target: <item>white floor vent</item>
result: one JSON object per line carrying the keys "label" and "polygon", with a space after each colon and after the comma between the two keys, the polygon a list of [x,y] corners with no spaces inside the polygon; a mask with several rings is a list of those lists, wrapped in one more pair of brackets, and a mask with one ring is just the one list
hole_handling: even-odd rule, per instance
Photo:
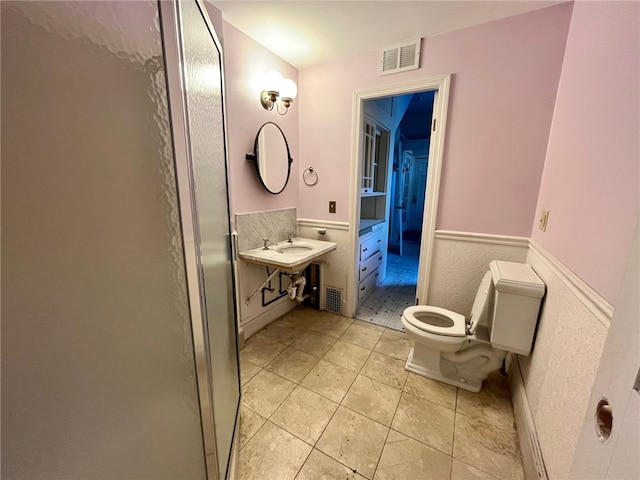
{"label": "white floor vent", "polygon": [[379,75],[383,75],[405,71],[419,68],[420,49],[421,43],[421,38],[413,40],[382,49],[380,52],[379,71]]}
{"label": "white floor vent", "polygon": [[330,287],[326,287],[325,292],[325,300],[326,304],[325,307],[327,311],[341,315],[342,313],[342,290],[336,288]]}

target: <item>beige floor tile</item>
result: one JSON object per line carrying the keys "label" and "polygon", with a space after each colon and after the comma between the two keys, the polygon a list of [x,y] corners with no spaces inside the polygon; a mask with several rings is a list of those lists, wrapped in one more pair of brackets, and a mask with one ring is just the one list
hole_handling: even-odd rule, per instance
{"label": "beige floor tile", "polygon": [[456,459],[453,459],[451,476],[451,480],[495,480],[495,477],[464,463]]}
{"label": "beige floor tile", "polygon": [[402,389],[406,380],[408,372],[404,369],[406,362],[389,356],[373,352],[368,359],[360,373],[364,375],[396,388]]}
{"label": "beige floor tile", "polygon": [[243,385],[256,375],[256,374],[263,368],[249,361],[244,358],[240,358],[240,364],[241,384]]}
{"label": "beige floor tile", "polygon": [[318,357],[322,357],[331,347],[336,342],[336,338],[324,335],[314,332],[306,332],[297,338],[290,346],[297,349],[315,356]]}
{"label": "beige floor tile", "polygon": [[373,475],[385,442],[389,429],[386,427],[344,407],[339,407],[329,424],[317,443],[316,448],[364,476],[371,479]]}
{"label": "beige floor tile", "polygon": [[346,331],[353,322],[353,319],[350,319],[325,312],[326,314],[316,319],[310,327],[310,330],[328,336],[338,338]]}
{"label": "beige floor tile", "polygon": [[459,389],[456,410],[461,413],[506,430],[515,430],[515,423],[513,410],[509,388],[506,379],[497,372],[493,372],[483,383],[483,387],[481,391],[477,393],[470,392],[463,389]]}
{"label": "beige floor tile", "polygon": [[307,460],[298,474],[295,480],[364,480],[365,478],[323,453],[316,449],[313,449]]}
{"label": "beige floor tile", "polygon": [[284,318],[275,321],[264,328],[256,335],[269,341],[288,345],[307,330],[307,328],[303,322],[299,322],[292,320]]}
{"label": "beige floor tile", "polygon": [[522,480],[524,476],[515,431],[509,388],[505,378],[495,372],[487,378],[480,393],[475,394],[408,372],[404,369],[406,356],[412,345],[405,334],[300,306],[252,337],[241,352],[240,364],[243,395],[240,413],[239,440],[240,447],[239,476],[242,480],[312,479],[361,480],[375,476],[376,480],[394,479],[417,480],[440,479],[449,480]]}
{"label": "beige floor tile", "polygon": [[262,367],[266,366],[273,358],[286,348],[286,345],[268,340],[262,337],[255,335],[248,340],[247,343],[240,353],[240,357]]}
{"label": "beige floor tile", "polygon": [[503,375],[498,371],[494,371],[489,374],[487,378],[483,382],[483,390],[488,390],[492,392],[494,396],[504,398],[511,398],[511,393],[507,377]]}
{"label": "beige floor tile", "polygon": [[405,392],[401,398],[392,424],[392,428],[419,441],[450,455],[452,451],[455,412],[449,409]]}
{"label": "beige floor tile", "polygon": [[299,383],[303,386],[327,398],[336,402],[341,402],[351,385],[357,374],[354,372],[322,360],[320,360],[304,379]]}
{"label": "beige floor tile", "polygon": [[271,371],[294,382],[299,383],[317,362],[318,358],[298,350],[288,347],[272,360],[264,369]]}
{"label": "beige floor tile", "polygon": [[323,357],[324,360],[356,372],[359,372],[365,363],[371,352],[366,349],[353,344],[338,340]]}
{"label": "beige floor tile", "polygon": [[313,326],[316,321],[323,319],[342,318],[341,316],[325,311],[321,311],[304,305],[300,305],[283,316],[283,319],[289,321],[294,321],[301,324],[307,328]]}
{"label": "beige floor tile", "polygon": [[239,457],[239,480],[290,480],[294,479],[298,471],[305,461],[311,451],[312,447],[296,437],[270,422],[266,422],[247,444],[243,449]]}
{"label": "beige floor tile", "polygon": [[355,321],[344,333],[340,338],[340,340],[354,344],[367,349],[372,350],[382,335],[385,329],[375,325],[369,325],[363,322]]}
{"label": "beige floor tile", "polygon": [[302,387],[298,386],[280,406],[275,412],[269,420],[308,443],[314,445],[318,439],[338,407],[338,404]]}
{"label": "beige floor tile", "polygon": [[240,448],[242,449],[252,437],[267,420],[243,405],[241,405],[240,410]]}
{"label": "beige floor tile", "polygon": [[413,341],[411,341],[406,333],[394,331],[387,328],[375,346],[374,351],[406,361],[410,350],[413,346]]}
{"label": "beige floor tile", "polygon": [[388,437],[373,480],[406,480],[410,479],[431,480],[445,480],[449,478],[451,467],[451,457],[439,451],[425,445],[398,432],[391,430]]}
{"label": "beige floor tile", "polygon": [[456,402],[457,388],[453,386],[409,372],[404,388],[404,391],[446,407],[453,410],[456,410]]}
{"label": "beige floor tile", "polygon": [[453,451],[454,458],[458,459],[474,467],[504,480],[522,480],[524,476],[516,432],[501,429],[459,413],[456,413],[455,432],[455,439]]}
{"label": "beige floor tile", "polygon": [[356,379],[342,402],[343,405],[367,417],[385,425],[390,426],[401,395],[401,391],[377,381],[361,375],[359,375]]}
{"label": "beige floor tile", "polygon": [[284,400],[294,389],[296,384],[277,375],[263,369],[243,386],[243,390],[242,403],[254,411],[267,418],[277,409]]}

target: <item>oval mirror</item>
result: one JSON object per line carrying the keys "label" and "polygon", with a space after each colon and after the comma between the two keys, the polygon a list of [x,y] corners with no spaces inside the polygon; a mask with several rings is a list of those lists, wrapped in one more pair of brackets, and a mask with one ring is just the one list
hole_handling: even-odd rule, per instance
{"label": "oval mirror", "polygon": [[246,154],[246,158],[254,161],[260,179],[266,190],[273,194],[278,194],[282,192],[287,185],[290,174],[291,163],[293,162],[285,136],[281,129],[273,122],[266,122],[259,130],[254,143],[254,154]]}

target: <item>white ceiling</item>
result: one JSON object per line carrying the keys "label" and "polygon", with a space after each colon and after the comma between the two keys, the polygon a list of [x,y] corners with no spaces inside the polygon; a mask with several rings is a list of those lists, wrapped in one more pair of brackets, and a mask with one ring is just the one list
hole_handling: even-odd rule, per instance
{"label": "white ceiling", "polygon": [[567,0],[551,1],[485,1],[481,0],[461,1],[454,0],[436,1],[274,1],[220,1],[210,0],[223,14],[224,19],[299,69],[331,60],[381,48],[419,37],[426,37],[558,4]]}

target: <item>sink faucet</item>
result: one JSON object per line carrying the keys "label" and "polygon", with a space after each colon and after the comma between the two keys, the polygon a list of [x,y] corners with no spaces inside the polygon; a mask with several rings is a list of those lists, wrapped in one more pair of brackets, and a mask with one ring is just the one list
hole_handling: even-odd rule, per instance
{"label": "sink faucet", "polygon": [[269,250],[269,239],[262,239],[264,243],[263,250]]}
{"label": "sink faucet", "polygon": [[295,234],[291,233],[288,233],[288,238],[287,242],[289,243],[293,243],[293,235]]}

